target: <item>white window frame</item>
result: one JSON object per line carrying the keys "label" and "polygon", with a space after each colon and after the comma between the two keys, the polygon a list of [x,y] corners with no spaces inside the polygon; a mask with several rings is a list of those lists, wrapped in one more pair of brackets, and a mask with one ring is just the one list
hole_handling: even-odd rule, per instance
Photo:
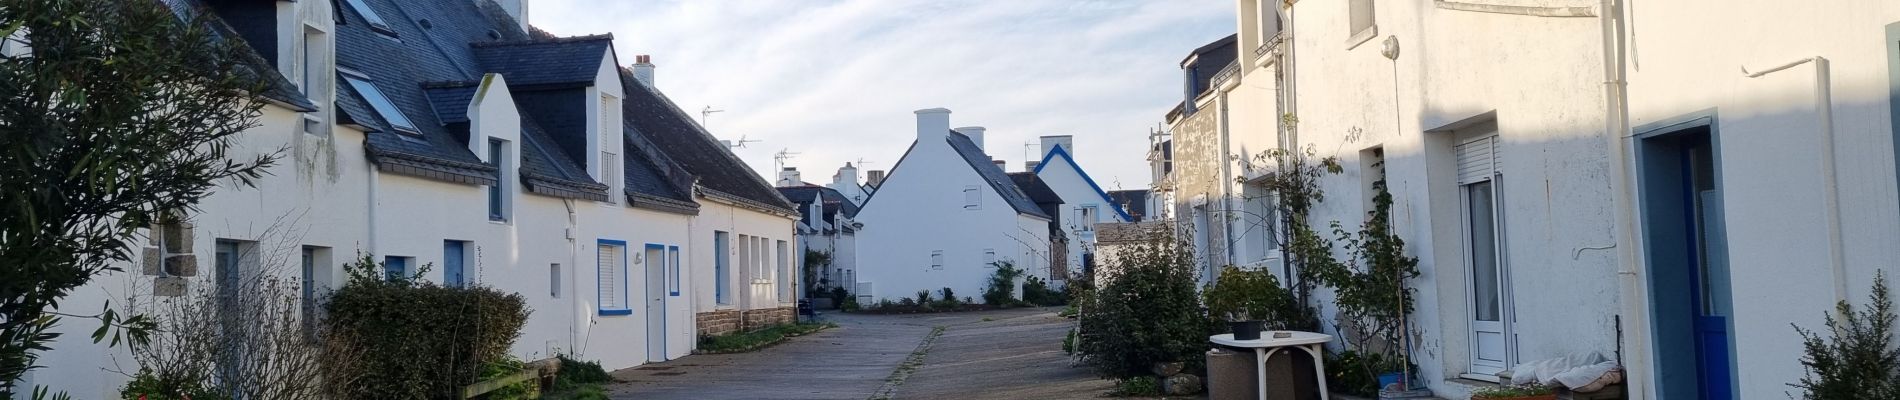
{"label": "white window frame", "polygon": [[[1467,326],[1465,333],[1470,341],[1468,345],[1467,363],[1473,372],[1462,376],[1473,379],[1485,380],[1496,379],[1494,373],[1508,368],[1516,362],[1516,351],[1509,263],[1506,245],[1505,219],[1498,153],[1502,143],[1498,134],[1492,133],[1458,141],[1453,148],[1455,181],[1457,185],[1460,219],[1462,267],[1467,275],[1462,283],[1465,288],[1463,299],[1468,315],[1465,319]],[[1469,192],[1471,185],[1486,183],[1490,186],[1491,233],[1497,296],[1497,321],[1504,349],[1504,359],[1498,363],[1481,362],[1478,358],[1479,345],[1476,333],[1478,328],[1476,275],[1475,257],[1472,253],[1475,235],[1471,228],[1472,208]],[[1490,159],[1476,177],[1466,176],[1462,157],[1457,153],[1461,147],[1483,141],[1488,141],[1487,155]]]}
{"label": "white window frame", "polygon": [[603,150],[600,154],[601,171],[600,176],[602,183],[608,186],[608,195],[606,201],[600,202],[606,205],[620,205],[622,198],[626,196],[620,189],[623,185],[622,170],[620,163],[621,159],[618,154],[611,151]]}
{"label": "white window frame", "polygon": [[1376,20],[1376,13],[1375,0],[1347,0],[1348,11],[1347,16],[1350,35],[1346,42],[1349,51],[1377,36],[1378,32]]}
{"label": "white window frame", "polygon": [[966,210],[982,210],[982,191],[980,186],[976,185],[966,185],[962,192],[964,196],[964,203],[963,208]]}

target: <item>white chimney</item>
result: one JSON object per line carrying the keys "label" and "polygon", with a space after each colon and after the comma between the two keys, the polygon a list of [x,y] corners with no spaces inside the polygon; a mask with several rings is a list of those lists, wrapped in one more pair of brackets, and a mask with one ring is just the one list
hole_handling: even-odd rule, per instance
{"label": "white chimney", "polygon": [[1025,164],[1025,170],[1028,171],[1034,172],[1040,164],[1040,160],[1028,160]]}
{"label": "white chimney", "polygon": [[635,62],[631,67],[634,77],[643,84],[649,88],[657,89],[654,82],[655,76],[655,65],[651,63],[651,55],[635,55]]}
{"label": "white chimney", "polygon": [[844,167],[840,168],[834,177],[832,187],[841,191],[848,186],[855,186],[858,181],[857,169],[851,163],[847,162]]}
{"label": "white chimney", "polygon": [[[524,31],[528,31],[530,27],[528,9],[529,11],[529,0],[497,0],[497,4],[509,15],[514,18]],[[482,0],[475,0],[479,4]]]}
{"label": "white chimney", "polygon": [[1052,135],[1050,136],[1044,136],[1040,137],[1041,146],[1043,155],[1047,155],[1054,151],[1057,147],[1061,148],[1072,158],[1076,156],[1075,151],[1072,144],[1073,140],[1071,135]]}
{"label": "white chimney", "polygon": [[784,167],[782,171],[779,174],[779,179],[777,183],[777,187],[792,187],[803,186],[804,184],[799,173],[795,167]]}
{"label": "white chimney", "polygon": [[942,108],[932,108],[915,111],[917,122],[917,139],[919,144],[942,143],[948,135],[950,110]]}
{"label": "white chimney", "polygon": [[998,169],[1007,172],[1007,160],[992,160],[992,163],[998,167]]}
{"label": "white chimney", "polygon": [[964,127],[956,128],[955,131],[963,134],[968,137],[975,144],[978,149],[985,149],[985,136],[986,128],[978,126],[973,126],[969,127]]}

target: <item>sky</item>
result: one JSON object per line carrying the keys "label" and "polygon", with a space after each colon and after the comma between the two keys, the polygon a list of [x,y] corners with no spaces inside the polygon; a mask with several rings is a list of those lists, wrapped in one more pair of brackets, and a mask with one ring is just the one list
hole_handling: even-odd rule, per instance
{"label": "sky", "polygon": [[1235,32],[1234,8],[1230,0],[1068,1],[1042,0],[970,0],[948,1],[886,0],[791,1],[532,0],[528,14],[532,24],[560,36],[613,33],[619,63],[632,64],[635,55],[651,55],[658,88],[696,118],[707,107],[722,111],[705,116],[707,129],[722,140],[757,140],[733,151],[770,181],[776,181],[775,154],[783,150],[796,153],[782,165],[801,170],[805,181],[826,185],[844,163],[861,164],[860,171],[890,169],[915,139],[915,110],[940,107],[952,110],[951,127],[984,126],[987,153],[1008,162],[1008,172],[1022,171],[1025,158],[1040,157],[1040,150],[1024,146],[1045,135],[1074,135],[1075,159],[1106,190],[1147,188],[1150,178],[1145,160],[1147,136],[1181,98],[1179,63],[1192,49]]}

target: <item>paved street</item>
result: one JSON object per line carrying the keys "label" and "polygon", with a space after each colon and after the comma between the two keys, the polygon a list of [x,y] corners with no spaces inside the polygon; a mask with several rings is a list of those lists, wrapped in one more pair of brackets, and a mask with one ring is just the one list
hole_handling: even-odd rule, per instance
{"label": "paved street", "polygon": [[929,399],[1054,399],[1099,397],[1113,385],[1097,378],[1086,368],[1069,366],[1070,358],[1061,351],[1061,342],[1072,321],[1055,315],[1056,307],[964,313],[881,316],[830,313],[824,317],[840,327],[799,338],[757,352],[725,355],[698,355],[613,373],[620,382],[610,389],[614,399],[855,399],[878,398]]}

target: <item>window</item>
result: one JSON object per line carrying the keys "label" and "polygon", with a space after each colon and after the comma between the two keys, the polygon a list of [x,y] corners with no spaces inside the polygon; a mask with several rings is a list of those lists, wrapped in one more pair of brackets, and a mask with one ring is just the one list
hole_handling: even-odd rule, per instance
{"label": "window", "polygon": [[983,258],[984,265],[994,265],[997,261],[996,253],[995,249],[984,249]]}
{"label": "window", "polygon": [[681,267],[681,252],[679,246],[670,246],[668,249],[668,287],[669,295],[675,297],[680,296],[681,290]]}
{"label": "window", "polygon": [[443,282],[446,287],[462,287],[468,283],[465,273],[465,267],[467,256],[468,242],[455,240],[444,240],[444,275]]}
{"label": "window", "polygon": [[323,81],[323,77],[327,75],[325,56],[329,53],[325,51],[326,37],[325,33],[315,27],[306,25],[303,30],[302,53],[300,88],[303,94],[310,98],[321,107],[322,102],[319,95],[327,93],[326,86]]}
{"label": "window", "polygon": [[600,98],[599,122],[601,149],[611,148],[612,138],[618,137],[621,133],[620,127],[621,121],[620,115],[621,107],[618,99],[610,95],[602,94]]}
{"label": "window", "polygon": [[775,278],[773,273],[770,254],[769,239],[761,237],[753,237],[752,248],[752,264],[754,268],[754,276],[762,282],[770,282]]}
{"label": "window", "polygon": [[790,301],[794,298],[793,287],[794,278],[792,274],[789,253],[788,242],[780,240],[776,242],[776,256],[778,276],[778,290],[781,302],[786,302]]}
{"label": "window", "polygon": [[600,160],[601,170],[600,177],[603,184],[609,186],[607,203],[620,204],[619,199],[625,196],[618,190],[621,186],[619,159],[615,153],[604,151],[600,153],[601,162]]}
{"label": "window", "polygon": [[1256,0],[1256,13],[1260,44],[1261,48],[1270,48],[1274,45],[1271,41],[1280,29],[1279,5],[1281,0]]}
{"label": "window", "polygon": [[346,0],[349,6],[360,14],[365,21],[368,22],[372,29],[376,31],[394,37],[395,33],[385,21],[371,8],[362,0]]}
{"label": "window", "polygon": [[1077,219],[1076,223],[1080,230],[1087,232],[1093,231],[1094,226],[1097,221],[1098,206],[1094,205],[1081,206],[1077,210]]}
{"label": "window", "polygon": [[1350,29],[1348,42],[1348,49],[1353,48],[1377,35],[1375,16],[1374,0],[1349,0],[1349,17]]}
{"label": "window", "polygon": [[597,308],[600,315],[630,315],[628,282],[627,277],[628,261],[626,255],[626,243],[622,241],[600,239],[597,244],[597,275],[598,293]]}
{"label": "window", "polygon": [[300,304],[304,333],[307,339],[316,339],[319,307],[316,301],[318,285],[322,285],[327,281],[329,260],[329,249],[324,247],[310,246],[302,246],[300,260],[301,272],[300,289],[301,295]]}
{"label": "window", "polygon": [[549,269],[549,289],[550,297],[557,299],[561,298],[562,279],[561,280],[562,272],[560,263],[551,263]]}
{"label": "window", "polygon": [[980,210],[981,208],[982,193],[980,187],[972,185],[971,186],[967,186],[963,189],[964,201],[964,208],[967,210]]}
{"label": "window", "polygon": [[385,256],[384,265],[385,278],[388,280],[399,280],[409,278],[411,273],[410,268],[412,262],[412,258],[399,256]]}
{"label": "window", "polygon": [[943,251],[939,250],[931,252],[931,270],[944,270],[944,256]]}
{"label": "window", "polygon": [[414,124],[366,77],[345,71],[344,80],[367,101],[374,110],[389,124],[391,129],[410,134],[415,134],[419,132]]}
{"label": "window", "polygon": [[730,266],[732,250],[731,235],[727,232],[716,232],[714,244],[715,272],[715,299],[717,304],[726,305],[732,304],[729,293],[730,277]]}
{"label": "window", "polygon": [[1273,198],[1266,186],[1250,183],[1243,186],[1242,195],[1242,211],[1235,217],[1238,219],[1237,234],[1246,253],[1245,264],[1255,264],[1278,257],[1276,246],[1279,220],[1275,217]]}
{"label": "window", "polygon": [[489,165],[496,167],[499,172],[497,182],[488,188],[488,216],[491,221],[508,221],[506,188],[512,180],[514,174],[509,173],[507,141],[491,137],[488,141],[487,161]]}

